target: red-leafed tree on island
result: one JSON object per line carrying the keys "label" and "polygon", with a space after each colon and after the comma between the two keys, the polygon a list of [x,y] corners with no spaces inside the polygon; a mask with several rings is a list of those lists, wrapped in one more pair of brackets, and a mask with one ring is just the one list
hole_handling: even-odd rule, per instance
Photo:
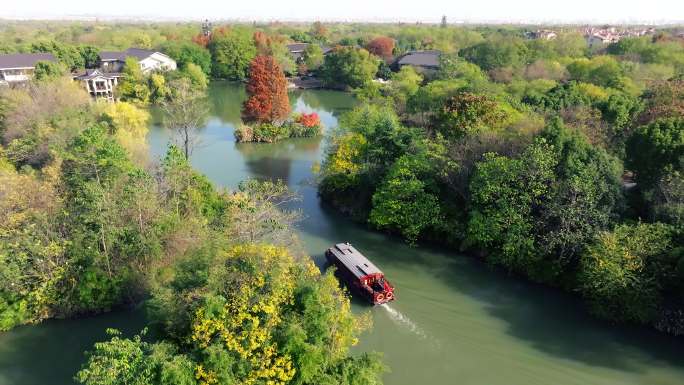
{"label": "red-leafed tree on island", "polygon": [[249,72],[249,78],[246,90],[249,96],[243,105],[242,117],[246,122],[269,123],[277,123],[282,122],[289,116],[290,108],[287,91],[287,81],[282,70],[276,60],[271,56],[259,55],[251,62]]}

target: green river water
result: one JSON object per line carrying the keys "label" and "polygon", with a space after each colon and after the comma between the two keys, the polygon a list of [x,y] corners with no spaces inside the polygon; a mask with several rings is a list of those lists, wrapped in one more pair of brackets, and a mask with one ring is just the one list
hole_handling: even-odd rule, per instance
{"label": "green river water", "polygon": [[[372,231],[339,216],[319,202],[312,181],[312,166],[321,160],[325,145],[321,138],[288,140],[277,144],[235,144],[233,138],[233,127],[238,124],[244,92],[240,85],[215,81],[210,88],[212,116],[201,132],[202,143],[192,156],[193,165],[220,186],[233,187],[247,177],[282,179],[304,198],[298,205],[305,217],[298,228],[303,244],[319,265],[323,264],[323,251],[334,242],[350,241],[379,266],[396,287],[398,299],[390,305],[371,308],[355,300],[354,311],[371,310],[374,321],[374,329],[363,335],[357,350],[375,350],[384,352],[385,361],[391,371],[384,376],[386,385],[452,384],[457,385],[684,385],[684,339],[671,338],[643,328],[615,327],[589,316],[575,297],[549,288],[528,283],[494,270],[471,258],[437,248],[409,247],[400,241]],[[53,385],[72,384],[72,376],[83,360],[83,352],[105,337],[105,327],[116,327],[130,335],[144,327],[144,310],[137,309],[76,320],[52,320],[36,326],[25,326],[0,335],[0,385]],[[291,98],[296,111],[317,111],[328,129],[335,126],[339,115],[356,104],[350,95],[338,92],[317,90],[291,93]],[[169,132],[155,126],[148,135],[153,158],[163,154],[170,138]]]}

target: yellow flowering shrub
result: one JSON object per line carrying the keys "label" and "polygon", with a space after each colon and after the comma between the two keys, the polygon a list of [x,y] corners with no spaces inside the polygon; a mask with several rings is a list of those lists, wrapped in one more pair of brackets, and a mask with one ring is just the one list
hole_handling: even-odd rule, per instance
{"label": "yellow flowering shrub", "polygon": [[[276,385],[285,384],[294,377],[295,371],[291,358],[287,355],[279,354],[277,346],[272,339],[273,330],[282,322],[282,312],[286,305],[292,304],[295,280],[293,274],[294,260],[286,249],[268,245],[249,244],[235,246],[229,249],[221,259],[222,263],[211,273],[210,284],[226,300],[221,310],[211,314],[203,307],[196,310],[192,326],[191,343],[200,349],[207,348],[210,344],[219,342],[243,363],[248,363],[249,369],[246,375],[240,379],[240,384],[249,385],[259,383],[264,383]],[[198,366],[197,371],[198,380],[203,384],[211,384],[213,373]]]}

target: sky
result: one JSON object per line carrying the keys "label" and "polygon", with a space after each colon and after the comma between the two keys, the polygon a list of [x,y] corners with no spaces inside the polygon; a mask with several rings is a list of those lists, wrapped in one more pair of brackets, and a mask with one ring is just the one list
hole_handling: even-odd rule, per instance
{"label": "sky", "polygon": [[320,21],[438,22],[444,14],[449,22],[548,22],[561,23],[584,22],[625,23],[631,22],[654,23],[684,22],[684,0],[568,0],[564,1],[544,0],[354,0],[222,0],[217,1],[195,0],[116,0],[111,2],[87,0],[3,0],[3,5],[0,9],[0,18],[58,19],[91,18],[146,19],[158,20],[165,19],[187,19],[281,21]]}

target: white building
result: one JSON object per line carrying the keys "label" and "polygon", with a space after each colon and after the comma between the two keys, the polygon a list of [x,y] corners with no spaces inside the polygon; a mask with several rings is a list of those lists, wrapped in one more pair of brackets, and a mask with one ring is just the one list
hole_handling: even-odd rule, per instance
{"label": "white building", "polygon": [[81,81],[83,82],[88,93],[95,99],[99,99],[103,98],[109,101],[114,101],[114,88],[118,85],[118,81],[121,75],[120,73],[104,73],[96,69],[94,70],[87,70],[85,74],[74,77],[74,80]]}
{"label": "white building", "polygon": [[104,51],[100,53],[100,71],[108,73],[118,73],[122,71],[127,57],[134,57],[139,61],[141,69],[145,74],[154,71],[161,71],[176,70],[177,66],[176,62],[168,56],[160,52],[136,48],[130,48],[125,51]]}
{"label": "white building", "polygon": [[29,81],[34,73],[36,63],[40,61],[47,61],[56,62],[55,58],[52,54],[46,53],[33,53],[29,54],[10,54],[0,55],[0,83],[7,84],[11,84]]}

